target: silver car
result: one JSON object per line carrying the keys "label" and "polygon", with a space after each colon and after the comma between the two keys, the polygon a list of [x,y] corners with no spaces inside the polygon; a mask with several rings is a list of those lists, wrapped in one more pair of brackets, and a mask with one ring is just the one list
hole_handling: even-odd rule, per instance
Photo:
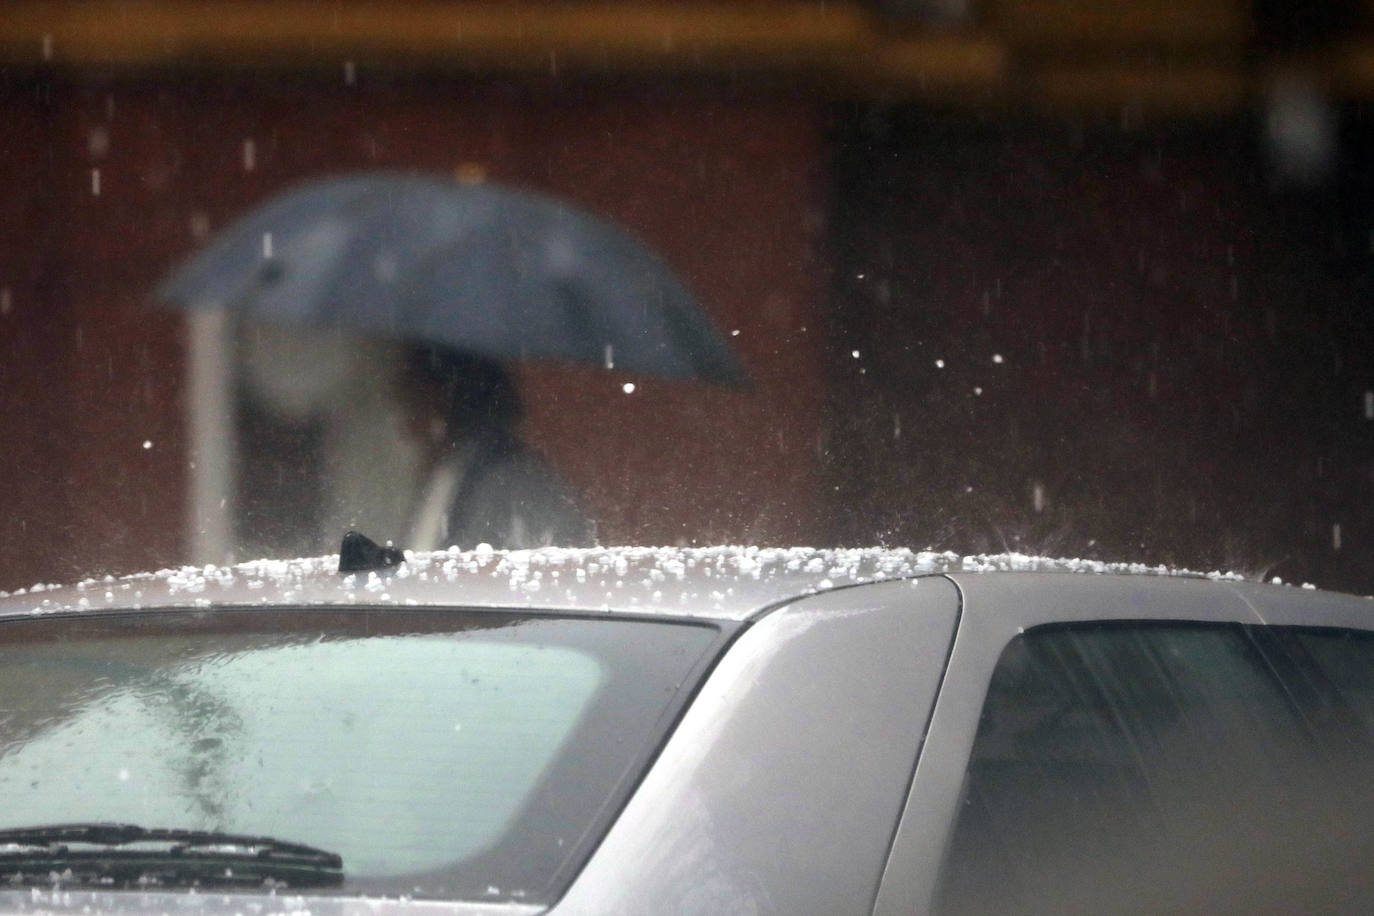
{"label": "silver car", "polygon": [[385,568],[338,573],[337,558],[183,569],[0,598],[0,883],[0,911],[351,914],[858,914],[1078,912],[1374,912],[1374,771],[1374,605],[1366,598],[1094,563],[916,553],[723,548],[438,552]]}

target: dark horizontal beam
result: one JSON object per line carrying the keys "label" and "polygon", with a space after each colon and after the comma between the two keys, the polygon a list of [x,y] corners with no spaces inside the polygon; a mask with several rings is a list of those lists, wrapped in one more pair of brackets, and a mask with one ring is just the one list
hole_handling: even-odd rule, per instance
{"label": "dark horizontal beam", "polygon": [[986,0],[979,7],[997,35],[1020,47],[1105,47],[1139,45],[1155,45],[1175,50],[1241,44],[1251,37],[1253,29],[1247,0]]}
{"label": "dark horizontal beam", "polygon": [[10,0],[0,8],[0,40],[6,59],[89,65],[199,64],[243,60],[277,63],[312,62],[352,55],[447,58],[457,62],[518,68],[547,64],[550,53],[593,64],[677,63],[706,65],[745,56],[770,66],[803,64],[850,50],[865,40],[871,27],[855,8],[794,4],[767,6],[636,4],[632,3],[512,4],[431,0],[346,0],[324,3],[313,0],[106,0]]}
{"label": "dark horizontal beam", "polygon": [[487,3],[476,0],[228,0],[8,0],[0,5],[0,62],[11,66],[117,70],[235,67],[344,67],[348,62],[504,73],[762,72],[802,74],[860,91],[871,81],[889,91],[920,93],[996,87],[1005,75],[1005,54],[999,44],[979,35],[950,34],[907,36],[891,34],[864,8],[856,4],[795,2],[674,4],[666,2]]}
{"label": "dark horizontal beam", "polygon": [[[351,66],[404,66],[464,72],[518,74],[766,73],[806,79],[839,94],[1111,111],[1127,105],[1146,114],[1198,116],[1236,111],[1261,96],[1265,77],[1243,54],[1251,30],[1241,0],[983,0],[979,30],[898,28],[859,2],[782,0],[684,2],[619,0],[538,3],[462,0],[6,0],[0,3],[0,67],[115,72],[155,69],[280,68],[341,70]],[[1374,42],[1347,41],[1309,64],[1340,94],[1374,98]]]}

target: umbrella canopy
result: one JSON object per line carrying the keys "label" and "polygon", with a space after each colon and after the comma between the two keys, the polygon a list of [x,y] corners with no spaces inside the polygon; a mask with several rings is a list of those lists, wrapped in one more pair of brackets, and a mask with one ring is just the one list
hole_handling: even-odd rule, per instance
{"label": "umbrella canopy", "polygon": [[553,199],[489,185],[463,185],[427,177],[385,173],[316,180],[271,200],[224,230],[212,243],[174,271],[154,292],[158,300],[190,309],[223,308],[257,320],[331,325],[442,344],[499,359],[551,359],[595,364],[676,379],[695,379],[739,386],[746,379],[736,359],[680,280],[650,249],[611,223]]}

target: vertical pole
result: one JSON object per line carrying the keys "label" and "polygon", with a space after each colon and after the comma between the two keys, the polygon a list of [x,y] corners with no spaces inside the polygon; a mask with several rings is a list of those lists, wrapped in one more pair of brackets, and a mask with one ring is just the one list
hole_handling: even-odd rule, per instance
{"label": "vertical pole", "polygon": [[230,322],[222,311],[189,312],[188,321],[189,366],[188,373],[187,421],[190,433],[190,485],[187,540],[191,562],[200,565],[233,562],[232,534],[234,505],[234,463],[237,447],[233,422],[232,383],[233,343],[229,334]]}

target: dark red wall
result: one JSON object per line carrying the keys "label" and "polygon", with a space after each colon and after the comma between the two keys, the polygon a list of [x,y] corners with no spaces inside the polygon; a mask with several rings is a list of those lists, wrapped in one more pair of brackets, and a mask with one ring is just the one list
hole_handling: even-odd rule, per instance
{"label": "dark red wall", "polygon": [[[0,94],[5,169],[0,174],[0,285],[11,288],[12,310],[1,318],[5,361],[0,423],[7,445],[10,485],[0,492],[0,588],[181,562],[187,461],[183,398],[186,354],[180,317],[149,309],[146,296],[159,277],[198,244],[192,226],[218,227],[273,193],[315,175],[370,168],[416,169],[445,174],[474,163],[495,180],[560,194],[619,220],[659,249],[695,290],[741,354],[757,385],[746,394],[643,379],[632,396],[620,390],[625,378],[591,369],[532,367],[522,374],[531,408],[527,433],[580,489],[606,543],[748,539],[774,543],[816,539],[814,443],[823,402],[817,329],[825,272],[814,243],[821,226],[823,152],[819,108],[809,100],[732,90],[497,87],[458,81],[361,75],[354,84],[291,76],[11,83]],[[253,142],[252,169],[245,169],[244,141]],[[92,169],[99,169],[99,194],[93,194]]]}
{"label": "dark red wall", "polygon": [[930,545],[962,551],[1019,551],[1231,570],[1368,592],[1374,582],[1374,421],[1365,414],[1365,392],[1374,390],[1374,195],[1370,194],[1368,133],[1346,139],[1343,173],[1322,187],[1278,189],[1267,170],[1257,124],[1244,118],[1209,124],[1159,124],[1132,130],[1071,120],[993,120],[910,111],[852,117],[837,134],[834,319],[838,344],[830,364],[835,539],[843,542]]}
{"label": "dark red wall", "polygon": [[[0,465],[4,470],[4,485],[0,487],[0,537],[8,585],[40,570],[56,570],[56,559],[71,549],[68,487],[73,417],[67,406],[70,383],[66,358],[71,349],[73,316],[63,289],[62,278],[50,255],[54,239],[62,230],[53,216],[61,210],[62,192],[48,180],[55,133],[52,116],[32,93],[23,93],[4,109],[0,148],[5,189],[0,195]],[[18,580],[7,571],[25,571]]]}

